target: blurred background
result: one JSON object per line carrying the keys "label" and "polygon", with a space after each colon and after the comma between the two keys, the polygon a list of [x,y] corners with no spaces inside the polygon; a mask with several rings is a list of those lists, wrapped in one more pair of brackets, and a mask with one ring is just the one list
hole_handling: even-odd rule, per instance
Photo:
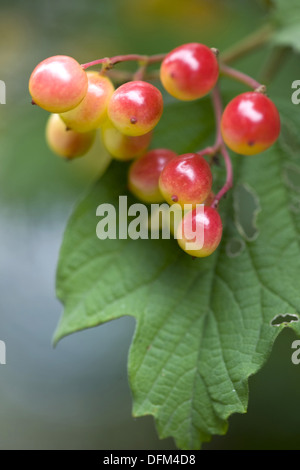
{"label": "blurred background", "polygon": [[[128,350],[134,329],[134,319],[126,318],[64,338],[54,350],[50,342],[63,307],[55,298],[55,273],[63,232],[72,209],[107,164],[108,157],[100,146],[87,157],[68,164],[51,153],[44,140],[44,130],[48,113],[31,105],[28,90],[28,79],[35,65],[48,56],[62,54],[74,56],[81,63],[107,56],[130,53],[152,54],[168,51],[180,44],[193,41],[202,42],[223,51],[264,23],[268,13],[268,1],[243,0],[108,0],[25,0],[0,0],[0,79],[5,81],[7,88],[7,105],[0,105],[0,338],[5,341],[7,349],[7,366],[0,366],[0,449],[175,449],[172,439],[158,440],[152,417],[133,419],[131,415],[131,398],[126,367]],[[291,360],[293,332],[286,330],[278,339],[267,364],[250,382],[249,412],[245,415],[233,415],[229,421],[229,431],[226,436],[213,438],[203,449],[300,449],[300,419],[299,406],[300,366],[293,365]],[[269,92],[290,101],[292,79],[300,79],[299,57],[291,55],[273,79]],[[268,47],[235,64],[257,77],[257,64],[263,64],[269,52]]]}

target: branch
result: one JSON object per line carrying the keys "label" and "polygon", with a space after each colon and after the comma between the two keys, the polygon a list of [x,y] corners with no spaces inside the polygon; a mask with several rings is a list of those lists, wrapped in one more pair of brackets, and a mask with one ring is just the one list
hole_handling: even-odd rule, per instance
{"label": "branch", "polygon": [[259,48],[267,43],[270,39],[273,33],[273,27],[269,24],[267,24],[245,38],[239,43],[223,53],[221,56],[222,61],[228,64]]}
{"label": "branch", "polygon": [[147,65],[155,63],[160,62],[165,58],[166,54],[158,54],[150,56],[145,55],[133,54],[129,54],[127,55],[122,55],[116,56],[109,58],[103,58],[92,61],[88,63],[82,64],[81,65],[82,68],[85,69],[101,64],[103,65],[105,69],[110,69],[115,65],[121,62],[132,61],[136,61],[141,63]]}

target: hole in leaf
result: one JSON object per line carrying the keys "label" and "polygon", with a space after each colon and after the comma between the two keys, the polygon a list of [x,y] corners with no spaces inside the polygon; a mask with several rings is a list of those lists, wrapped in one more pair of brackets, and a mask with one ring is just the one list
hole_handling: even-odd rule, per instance
{"label": "hole in leaf", "polygon": [[273,326],[278,326],[282,324],[288,324],[292,322],[298,322],[299,320],[299,319],[298,315],[294,314],[281,314],[277,315],[272,319],[271,324]]}
{"label": "hole in leaf", "polygon": [[284,172],[284,179],[286,183],[289,187],[295,191],[300,192],[300,167],[296,165],[290,165],[285,167]]}
{"label": "hole in leaf", "polygon": [[226,245],[226,253],[228,257],[233,258],[238,256],[243,252],[245,245],[244,241],[241,239],[235,238],[231,238]]}
{"label": "hole in leaf", "polygon": [[238,230],[242,237],[248,241],[253,241],[258,237],[259,231],[256,225],[256,220],[258,212],[261,210],[258,197],[254,190],[249,186],[245,184],[238,184],[234,192],[234,199],[235,221],[236,226]]}

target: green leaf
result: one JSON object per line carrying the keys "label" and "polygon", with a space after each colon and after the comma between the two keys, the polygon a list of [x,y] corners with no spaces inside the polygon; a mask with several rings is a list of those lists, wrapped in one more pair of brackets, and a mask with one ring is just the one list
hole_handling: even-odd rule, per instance
{"label": "green leaf", "polygon": [[[112,203],[117,209],[120,195],[126,195],[126,165],[114,162],[107,172],[75,210],[68,224],[61,250],[57,276],[57,293],[66,308],[54,336],[55,343],[64,336],[126,315],[136,317],[136,328],[130,351],[128,369],[133,398],[133,412],[135,416],[154,415],[160,438],[172,436],[180,449],[197,449],[214,434],[225,434],[228,417],[234,413],[246,413],[248,400],[248,377],[258,371],[266,361],[276,337],[284,327],[289,326],[299,334],[300,290],[299,274],[300,270],[300,210],[295,210],[294,206],[299,197],[295,181],[290,185],[284,175],[289,164],[298,165],[296,152],[290,146],[290,142],[297,141],[298,136],[290,122],[293,118],[290,106],[282,112],[283,132],[280,142],[264,153],[255,157],[234,157],[235,184],[254,189],[260,208],[254,224],[258,231],[255,241],[241,238],[236,227],[232,196],[221,203],[221,214],[224,224],[224,234],[221,245],[213,255],[207,258],[194,260],[183,252],[174,240],[99,240],[96,236],[96,207],[102,203]],[[189,150],[196,150],[204,139],[209,138],[213,115],[209,104],[205,101],[188,105],[172,103],[165,109],[165,117],[157,133],[155,144],[162,143],[181,152],[185,151],[185,135]],[[223,170],[217,170],[214,175],[216,187],[224,178]],[[244,204],[243,209],[253,219],[253,205]],[[200,137],[197,128],[202,121],[202,129]],[[181,119],[185,109],[186,120]],[[135,201],[129,196],[129,204]]]}
{"label": "green leaf", "polygon": [[276,26],[276,32],[273,37],[273,42],[278,45],[289,46],[293,47],[296,51],[300,51],[300,4],[298,0],[275,0],[275,10],[273,16],[273,20]]}

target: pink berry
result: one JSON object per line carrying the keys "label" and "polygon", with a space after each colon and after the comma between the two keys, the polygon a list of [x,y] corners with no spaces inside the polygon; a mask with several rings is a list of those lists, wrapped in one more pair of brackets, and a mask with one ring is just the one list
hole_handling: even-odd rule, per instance
{"label": "pink berry", "polygon": [[277,109],[273,102],[264,94],[257,92],[246,92],[235,97],[227,106],[224,111],[221,122],[221,129],[223,138],[228,147],[235,152],[244,155],[253,155],[264,151],[270,147],[278,139],[280,132],[280,117]]}
{"label": "pink berry", "polygon": [[120,160],[126,161],[135,158],[139,157],[144,154],[149,146],[152,136],[152,131],[147,133],[140,136],[130,136],[122,134],[111,122],[107,119],[101,128],[101,132],[102,140],[104,146],[113,158]]}
{"label": "pink berry", "polygon": [[120,86],[113,94],[108,107],[108,114],[109,118],[118,130],[124,134],[132,136],[137,136],[145,134],[151,131],[159,121],[163,111],[163,99],[159,90],[151,84],[143,81],[131,81]]}
{"label": "pink berry", "polygon": [[128,178],[129,190],[139,199],[147,203],[159,203],[164,201],[164,200],[159,189],[159,179],[161,172],[167,163],[177,156],[176,152],[166,149],[154,149],[156,150],[151,150],[137,160],[133,162],[130,168]]}
{"label": "pink berry", "polygon": [[[222,237],[222,222],[219,213],[214,209],[208,206],[201,206],[203,207],[198,207],[189,212],[183,217],[182,221],[177,230],[177,240],[180,247],[190,255],[196,257],[206,257],[212,254],[217,249]],[[188,247],[187,244],[192,244],[193,246]]]}
{"label": "pink berry", "polygon": [[46,128],[46,141],[53,152],[60,156],[68,159],[72,159],[84,155],[90,148],[94,141],[96,131],[90,131],[86,133],[81,133],[71,130],[67,130],[66,126],[58,114],[51,114],[48,120]]}
{"label": "pink berry", "polygon": [[108,77],[102,76],[96,72],[87,72],[88,84],[88,88],[85,96],[78,106],[64,113],[61,113],[61,117],[67,126],[70,129],[80,132],[86,132],[100,127],[107,117],[107,107],[110,99],[114,91],[114,87],[111,81]]}
{"label": "pink berry", "polygon": [[88,81],[86,73],[77,61],[71,57],[67,56],[58,55],[46,59],[36,66],[31,75],[29,82],[29,90],[33,100],[39,106],[52,113],[59,113],[67,111],[77,106],[84,99],[88,86]]}
{"label": "pink berry", "polygon": [[177,157],[170,161],[164,168],[161,173],[159,181],[159,187],[162,194],[166,201],[170,204],[177,203],[184,207],[185,204],[191,204],[194,206],[197,204],[201,204],[210,194],[212,186],[212,173],[209,165],[205,158],[195,153],[189,153]]}
{"label": "pink berry", "polygon": [[174,97],[181,100],[194,100],[202,97],[209,93],[216,84],[219,74],[219,68],[217,59],[215,54],[210,48],[205,45],[197,43],[189,43],[180,46],[169,52],[161,64],[160,75],[161,81],[166,90]]}

